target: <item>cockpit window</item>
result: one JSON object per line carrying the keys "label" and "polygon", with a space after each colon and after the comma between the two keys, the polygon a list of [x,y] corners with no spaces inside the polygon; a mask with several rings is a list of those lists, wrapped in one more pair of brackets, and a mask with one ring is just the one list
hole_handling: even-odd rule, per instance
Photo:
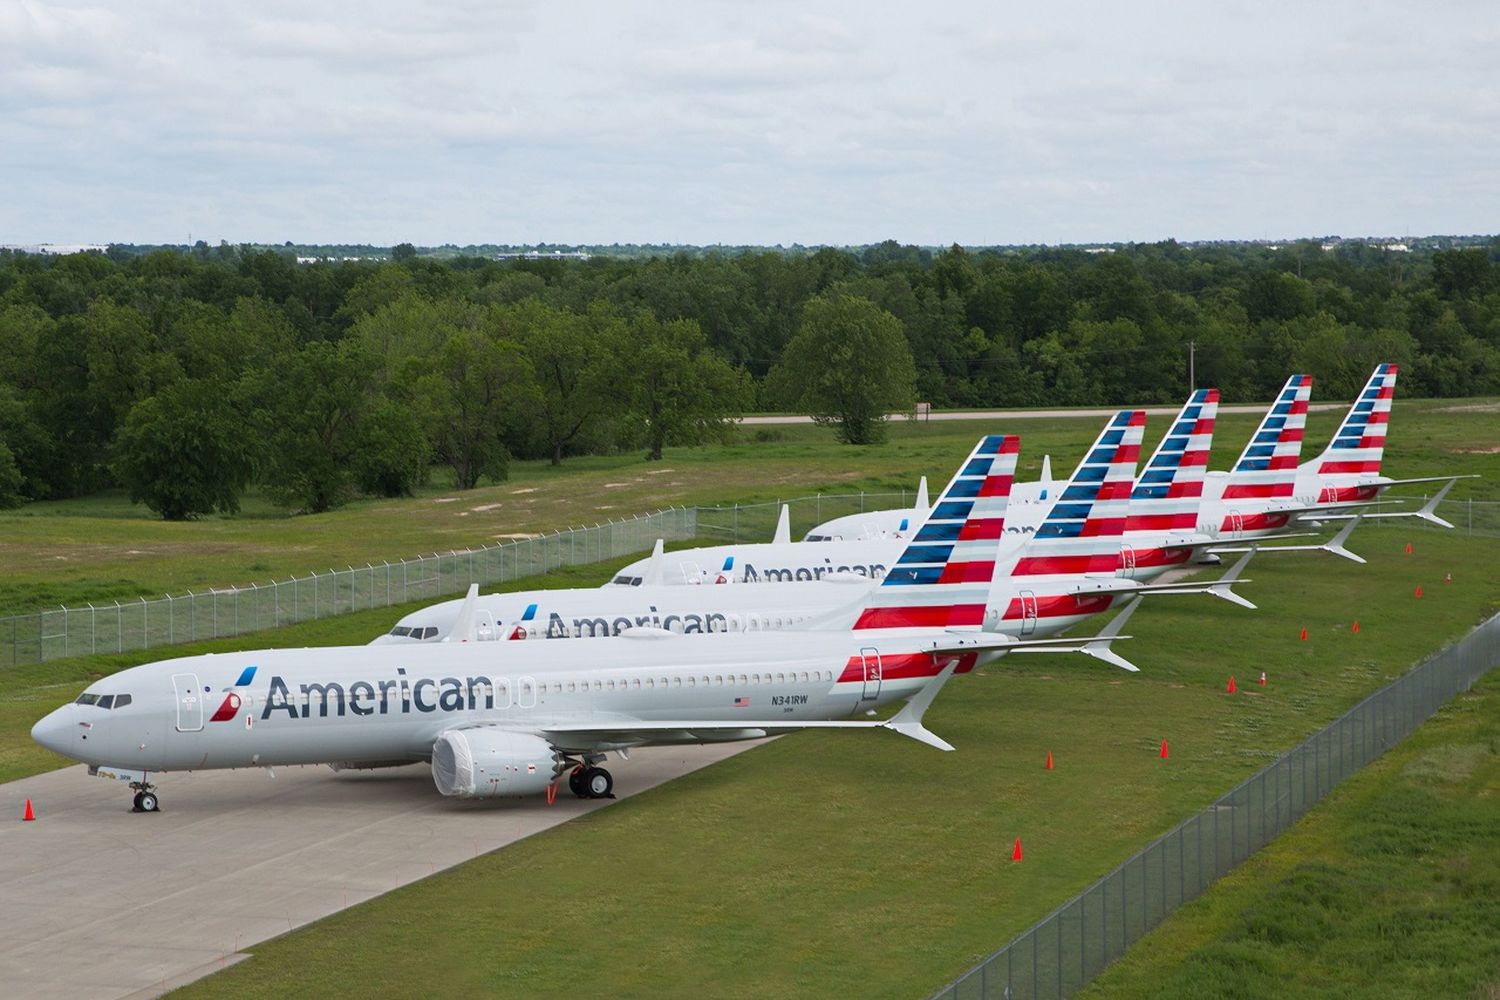
{"label": "cockpit window", "polygon": [[612,581],[613,585],[636,586],[641,586],[643,582],[643,577],[623,574],[615,577]]}
{"label": "cockpit window", "polygon": [[111,695],[105,695],[100,697],[97,703],[100,708],[108,710],[114,708],[115,696]]}
{"label": "cockpit window", "polygon": [[412,629],[403,625],[396,625],[391,631],[390,635],[401,637],[408,637],[412,631]]}
{"label": "cockpit window", "polygon": [[97,703],[99,695],[85,692],[77,698],[76,703],[84,705],[93,705]]}
{"label": "cockpit window", "polygon": [[414,634],[418,631],[422,632],[420,638],[424,640],[437,637],[439,630],[436,626],[429,626],[421,630],[413,629]]}
{"label": "cockpit window", "polygon": [[813,534],[809,534],[804,541],[813,542],[827,541],[830,540],[829,536]]}
{"label": "cockpit window", "polygon": [[129,694],[120,694],[115,696],[114,703],[114,708],[122,708],[130,704],[132,700],[132,696]]}

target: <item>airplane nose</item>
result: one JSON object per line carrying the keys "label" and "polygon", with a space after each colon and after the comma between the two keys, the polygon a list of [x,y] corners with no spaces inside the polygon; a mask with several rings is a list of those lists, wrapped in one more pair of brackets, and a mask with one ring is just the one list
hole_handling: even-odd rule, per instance
{"label": "airplane nose", "polygon": [[72,744],[77,726],[72,716],[73,705],[66,705],[50,713],[34,725],[31,731],[32,740],[45,748],[60,754],[71,756]]}

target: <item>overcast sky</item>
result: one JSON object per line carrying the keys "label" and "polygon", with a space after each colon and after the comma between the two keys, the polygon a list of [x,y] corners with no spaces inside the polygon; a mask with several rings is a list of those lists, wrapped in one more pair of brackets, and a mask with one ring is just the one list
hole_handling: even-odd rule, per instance
{"label": "overcast sky", "polygon": [[494,0],[215,3],[0,0],[0,242],[233,242],[846,244],[879,242],[991,244],[1500,232],[1500,3],[1478,2],[1214,2],[728,3],[535,2]]}

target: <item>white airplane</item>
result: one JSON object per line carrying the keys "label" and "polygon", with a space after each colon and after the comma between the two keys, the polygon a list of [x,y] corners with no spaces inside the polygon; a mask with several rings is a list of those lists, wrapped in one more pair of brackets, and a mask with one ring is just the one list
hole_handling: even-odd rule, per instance
{"label": "white airplane", "polygon": [[807,533],[802,541],[810,542],[875,539],[904,537],[924,521],[930,512],[927,477],[922,476],[919,481],[914,507],[864,512],[844,516],[825,521]]}
{"label": "white airplane", "polygon": [[[36,743],[89,765],[90,773],[130,782],[138,811],[155,811],[160,803],[151,779],[159,772],[326,763],[339,768],[371,768],[429,761],[439,793],[461,798],[554,793],[564,773],[576,795],[608,797],[614,780],[601,765],[605,753],[643,746],[744,740],[809,728],[890,729],[940,749],[953,748],[922,726],[923,714],[964,655],[1017,647],[1016,638],[981,631],[1006,505],[1018,447],[1015,437],[986,437],[960,483],[973,499],[941,505],[925,526],[948,543],[916,546],[906,561],[868,594],[857,620],[846,629],[720,637],[637,627],[620,639],[579,639],[569,642],[483,644],[453,643],[253,651],[180,657],[124,670],[89,685],[76,701],[47,714],[31,731]],[[911,701],[888,720],[845,718],[907,697]]]}
{"label": "white airplane", "polygon": [[[1438,505],[1463,475],[1394,479],[1379,474],[1397,373],[1396,365],[1382,364],[1375,369],[1326,448],[1317,458],[1298,465],[1311,380],[1307,375],[1293,375],[1229,474],[1210,473],[1201,510],[1199,531],[1218,539],[1242,541],[1279,535],[1327,521],[1346,521],[1345,527],[1326,544],[1261,546],[1261,552],[1316,550],[1331,552],[1356,562],[1365,561],[1343,546],[1355,526],[1368,518],[1417,517],[1450,529],[1452,525],[1435,514]],[[1364,507],[1391,486],[1441,482],[1445,484],[1418,510],[1371,513]],[[1244,551],[1236,548],[1219,548],[1221,552]]]}
{"label": "white airplane", "polygon": [[[842,580],[782,583],[775,586],[691,587],[647,583],[631,587],[545,590],[469,597],[448,601],[410,614],[374,643],[553,639],[621,634],[633,628],[659,628],[688,633],[726,633],[807,628],[848,628],[856,619],[871,583],[862,576]],[[1147,588],[1115,577],[1126,525],[1123,513],[1138,506],[1130,494],[1143,424],[1142,414],[1125,411],[1108,423],[1063,491],[1028,515],[1045,526],[1012,536],[1008,510],[1005,537],[994,570],[986,629],[1021,637],[1050,635],[1106,607],[1121,593],[1208,593],[1246,605],[1229,587],[1238,579],[1235,572],[1206,586],[1196,583]],[[1206,455],[1213,414],[1210,401],[1203,417],[1196,406],[1153,461],[1161,495],[1146,502],[1170,510],[1182,504],[1175,479],[1184,469],[1202,471],[1202,461],[1192,458],[1195,449]],[[929,551],[929,545],[949,543],[940,526],[923,524],[894,560],[892,572]],[[976,449],[939,500],[939,507],[973,501],[964,491],[975,487],[964,473],[984,458]],[[1109,642],[1084,639],[1054,650],[1089,653],[1121,666],[1129,664],[1109,654]],[[1012,487],[1010,482],[985,484],[989,497],[1004,497]],[[660,542],[643,578],[655,578]]]}

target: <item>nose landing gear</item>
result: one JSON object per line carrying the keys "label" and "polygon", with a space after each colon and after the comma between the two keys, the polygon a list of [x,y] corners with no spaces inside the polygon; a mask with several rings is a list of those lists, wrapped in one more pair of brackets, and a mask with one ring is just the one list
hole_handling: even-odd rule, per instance
{"label": "nose landing gear", "polygon": [[133,800],[133,812],[144,813],[151,813],[159,810],[159,801],[155,791],[155,786],[147,782],[131,782],[131,788],[137,790]]}

